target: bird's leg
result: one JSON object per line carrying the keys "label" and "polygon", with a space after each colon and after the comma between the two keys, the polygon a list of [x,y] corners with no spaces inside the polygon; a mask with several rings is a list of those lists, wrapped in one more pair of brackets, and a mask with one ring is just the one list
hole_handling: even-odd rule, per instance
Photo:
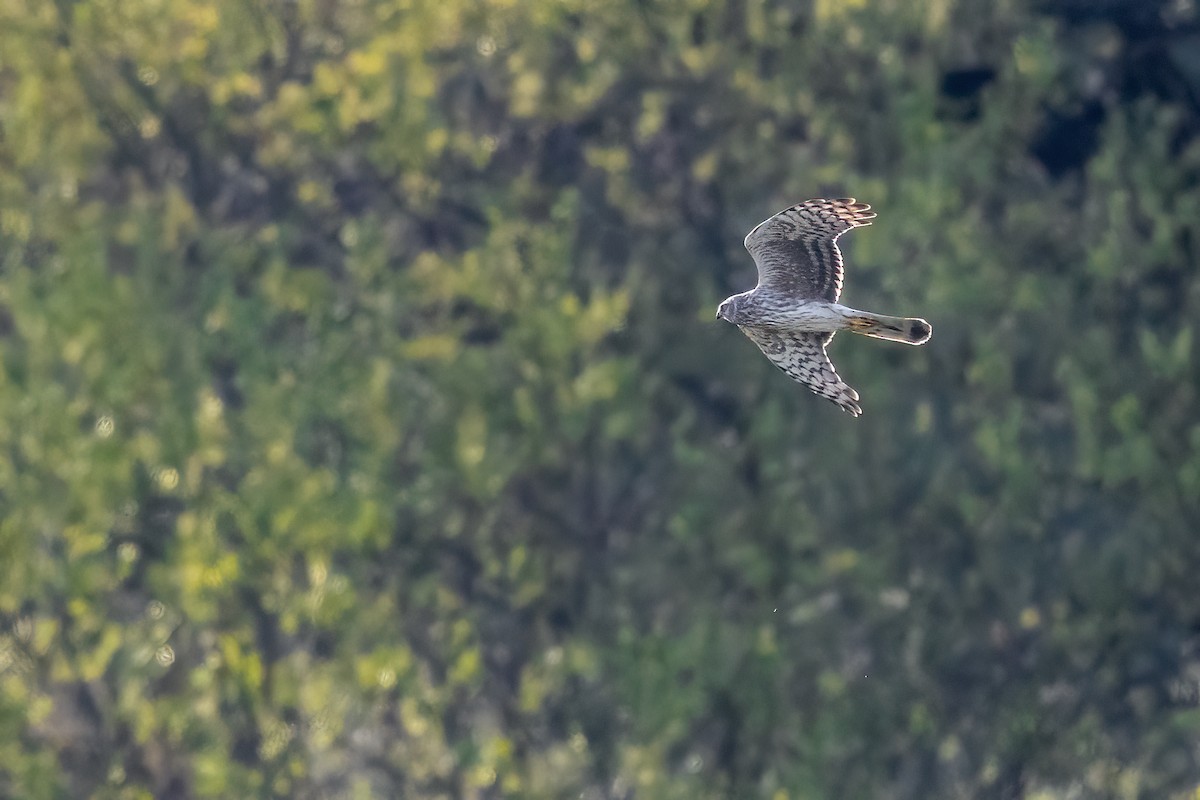
{"label": "bird's leg", "polygon": [[[848,322],[850,331],[865,334],[877,329],[879,325],[876,321],[868,317],[862,316],[856,316],[850,318]],[[899,328],[892,327],[893,330],[899,330]]]}

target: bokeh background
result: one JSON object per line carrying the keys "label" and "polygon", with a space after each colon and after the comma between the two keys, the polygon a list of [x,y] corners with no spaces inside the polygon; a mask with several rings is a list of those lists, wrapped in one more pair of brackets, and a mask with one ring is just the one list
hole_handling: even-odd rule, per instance
{"label": "bokeh background", "polygon": [[[0,0],[0,796],[7,798],[815,799],[820,798],[1193,798],[1200,795],[1200,282],[1200,14],[1191,0]],[[930,319],[936,333],[922,349],[840,335],[830,350],[866,410],[857,421],[787,380],[736,329],[712,319],[717,302],[756,280],[741,238],[757,221],[802,198],[833,195],[872,202],[878,221],[846,238],[849,304]]]}

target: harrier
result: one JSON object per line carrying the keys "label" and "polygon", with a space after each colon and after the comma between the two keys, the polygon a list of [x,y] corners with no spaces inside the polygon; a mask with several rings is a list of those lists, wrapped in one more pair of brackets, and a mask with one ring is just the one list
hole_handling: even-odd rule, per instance
{"label": "harrier", "polygon": [[893,317],[854,309],[838,303],[843,283],[843,259],[836,240],[849,229],[870,224],[875,215],[867,204],[850,199],[812,199],[781,211],[758,225],[747,236],[744,243],[757,265],[759,280],[755,289],[729,297],[720,304],[716,316],[738,326],[782,372],[856,417],[862,413],[857,392],[840,379],[824,349],[838,330],[915,345],[925,344],[933,333],[930,324],[923,319]]}

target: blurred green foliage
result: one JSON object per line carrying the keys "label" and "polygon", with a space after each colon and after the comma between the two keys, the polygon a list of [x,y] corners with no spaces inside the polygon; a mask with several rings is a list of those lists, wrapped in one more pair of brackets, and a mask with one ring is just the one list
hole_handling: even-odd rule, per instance
{"label": "blurred green foliage", "polygon": [[[806,798],[1192,798],[1200,781],[1200,364],[1196,356],[1200,230],[1200,26],[1193,3],[850,0],[486,0],[0,0],[0,797]],[[875,205],[878,223],[849,237],[848,303],[931,319],[936,336],[920,350],[839,337],[831,349],[867,413],[857,421],[787,381],[732,328],[711,322],[716,302],[755,280],[740,238],[755,223],[792,201],[850,193]]]}

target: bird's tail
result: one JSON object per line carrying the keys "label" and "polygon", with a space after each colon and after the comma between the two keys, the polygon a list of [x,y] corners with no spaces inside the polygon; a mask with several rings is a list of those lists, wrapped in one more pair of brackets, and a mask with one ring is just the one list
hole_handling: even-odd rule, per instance
{"label": "bird's tail", "polygon": [[868,312],[857,311],[849,319],[848,330],[867,336],[914,345],[921,345],[928,341],[932,334],[931,324],[921,318],[905,318],[882,315]]}

